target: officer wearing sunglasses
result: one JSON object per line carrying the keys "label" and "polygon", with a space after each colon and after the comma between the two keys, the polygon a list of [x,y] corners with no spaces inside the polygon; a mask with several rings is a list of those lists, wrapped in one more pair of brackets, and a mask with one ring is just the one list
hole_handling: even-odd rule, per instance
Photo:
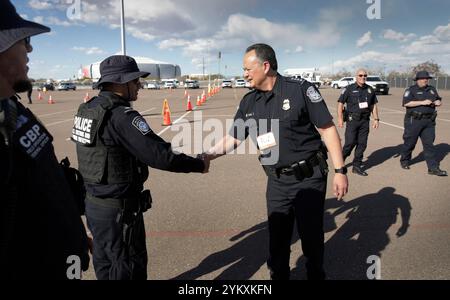
{"label": "officer wearing sunglasses", "polygon": [[368,176],[367,172],[363,169],[364,167],[362,163],[364,151],[366,150],[367,146],[368,137],[370,129],[370,116],[373,115],[374,122],[372,127],[376,130],[379,126],[379,120],[377,104],[378,102],[375,92],[370,86],[366,84],[367,76],[367,72],[363,69],[359,69],[356,74],[356,82],[350,85],[342,91],[338,101],[338,126],[342,128],[344,122],[347,122],[345,134],[345,144],[343,148],[344,161],[351,153],[355,149],[352,172],[361,176]]}

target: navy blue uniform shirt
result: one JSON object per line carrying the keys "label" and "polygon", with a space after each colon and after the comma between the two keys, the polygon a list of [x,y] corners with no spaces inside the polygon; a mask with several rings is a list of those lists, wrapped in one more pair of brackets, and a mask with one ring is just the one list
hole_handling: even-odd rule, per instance
{"label": "navy blue uniform shirt", "polygon": [[[202,160],[190,157],[184,154],[175,154],[171,148],[171,144],[166,142],[152,131],[143,117],[129,106],[119,106],[112,109],[109,116],[105,121],[99,133],[101,139],[106,146],[121,145],[141,162],[153,168],[174,172],[186,173],[191,172],[196,172],[201,173],[204,169],[204,164]],[[119,198],[124,197],[130,193],[142,190],[142,186],[138,182],[132,185],[126,184],[102,185],[97,185],[91,184],[85,186],[91,195],[98,197]],[[89,108],[95,107],[104,101],[100,97],[96,97],[87,104]],[[110,92],[101,91],[99,96],[111,97],[119,97]]]}
{"label": "navy blue uniform shirt", "polygon": [[[354,83],[345,88],[341,93],[338,102],[343,104],[347,103],[347,111],[353,113],[364,113],[371,112],[371,107],[378,103],[377,97],[373,88],[366,84],[359,86],[358,84]],[[359,104],[367,101],[368,107],[361,109]]]}
{"label": "navy blue uniform shirt", "polygon": [[[320,93],[314,85],[306,81],[301,81],[289,79],[278,74],[276,81],[272,91],[266,92],[255,90],[245,95],[241,102],[235,117],[235,123],[230,132],[231,136],[242,141],[246,139],[249,134],[261,135],[271,131],[270,120],[275,119],[279,119],[279,136],[274,133],[279,147],[279,161],[273,166],[277,168],[282,167],[287,167],[296,162],[308,159],[314,155],[322,146],[321,136],[315,127],[321,128],[331,123],[333,118],[329,112],[324,100]],[[264,128],[260,128],[261,124],[259,121],[264,119],[268,120],[268,131]],[[256,128],[252,128],[252,123],[257,124]],[[244,128],[241,121],[246,122]],[[250,136],[255,140],[257,136]]]}
{"label": "navy blue uniform shirt", "polygon": [[[421,88],[416,84],[406,89],[403,99],[403,106],[409,102],[414,101],[418,101],[429,100],[433,101],[442,100],[437,91],[435,87],[428,85],[425,87]],[[407,111],[415,111],[423,113],[435,113],[435,106],[420,106],[412,108],[407,108]]]}

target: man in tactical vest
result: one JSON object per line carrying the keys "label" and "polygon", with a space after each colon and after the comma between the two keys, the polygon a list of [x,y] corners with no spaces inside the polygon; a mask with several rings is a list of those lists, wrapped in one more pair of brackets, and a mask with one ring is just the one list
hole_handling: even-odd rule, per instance
{"label": "man in tactical vest", "polygon": [[29,37],[50,31],[50,28],[25,20],[19,16],[14,6],[7,0],[0,0],[0,174],[0,279],[80,279],[81,269],[87,270],[89,261],[86,232],[69,185],[55,155],[51,135],[30,110],[25,108],[14,94],[28,91],[31,86],[27,73],[28,53],[33,52]]}
{"label": "man in tactical vest", "polygon": [[148,166],[166,171],[186,173],[190,172],[207,173],[209,166],[208,162],[181,154],[174,154],[171,149],[171,144],[166,142],[152,131],[144,118],[131,107],[131,102],[137,100],[141,77],[147,77],[149,73],[140,71],[134,59],[128,56],[116,55],[105,59],[100,66],[101,79],[94,85],[101,90],[98,96],[81,105],[74,121],[72,139],[77,145],[79,169],[84,178],[87,192],[86,203],[86,215],[89,228],[93,236],[93,262],[97,278],[101,280],[110,280],[147,279],[147,256],[143,213],[151,207],[151,196],[149,190],[143,191],[143,185],[148,176]]}

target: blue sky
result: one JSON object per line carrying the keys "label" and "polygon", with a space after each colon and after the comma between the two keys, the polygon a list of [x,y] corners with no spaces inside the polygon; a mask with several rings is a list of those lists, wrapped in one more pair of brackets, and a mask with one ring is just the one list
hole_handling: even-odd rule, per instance
{"label": "blue sky", "polygon": [[[450,1],[444,0],[379,0],[381,8],[380,13],[381,19],[368,19],[367,11],[375,0],[314,1],[294,0],[267,1],[263,0],[125,0],[127,32],[127,55],[147,57],[156,60],[179,64],[183,74],[202,73],[202,59],[209,63],[209,68],[213,74],[218,72],[217,52],[222,51],[221,71],[228,76],[241,74],[242,54],[247,46],[256,42],[264,42],[273,46],[277,53],[280,71],[289,68],[315,67],[326,73],[339,71],[344,68],[351,71],[361,66],[366,66],[388,71],[394,69],[406,70],[409,66],[432,59],[441,65],[446,72],[450,73]],[[120,51],[120,0],[12,0],[20,14],[26,18],[52,27],[52,33],[33,37],[32,43],[35,50],[30,55],[30,77],[62,79],[73,77],[81,66],[101,60]],[[77,8],[72,15],[66,14],[72,3]]]}

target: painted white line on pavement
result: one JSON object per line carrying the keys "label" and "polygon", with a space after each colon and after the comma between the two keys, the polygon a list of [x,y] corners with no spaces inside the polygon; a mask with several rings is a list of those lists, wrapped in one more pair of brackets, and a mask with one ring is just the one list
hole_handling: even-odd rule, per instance
{"label": "painted white line on pavement", "polygon": [[142,115],[147,112],[149,112],[155,109],[155,107],[151,108],[147,110],[140,112],[138,112]]}
{"label": "painted white line on pavement", "polygon": [[77,111],[75,110],[66,110],[68,111],[63,111],[52,113],[40,115],[37,115],[37,117],[42,118],[40,117],[45,117],[54,115],[64,113]]}
{"label": "painted white line on pavement", "polygon": [[46,127],[50,127],[56,125],[64,123],[71,121],[73,122],[74,118],[70,118],[72,119],[68,119],[60,121],[47,124],[45,124]]}
{"label": "painted white line on pavement", "polygon": [[[188,111],[179,118],[177,119],[173,122],[172,121],[172,125],[169,126],[164,129],[157,134],[159,136],[160,136],[164,133],[174,125],[178,123],[179,121],[192,112],[193,111]],[[192,110],[196,110],[197,107],[196,107]]]}

